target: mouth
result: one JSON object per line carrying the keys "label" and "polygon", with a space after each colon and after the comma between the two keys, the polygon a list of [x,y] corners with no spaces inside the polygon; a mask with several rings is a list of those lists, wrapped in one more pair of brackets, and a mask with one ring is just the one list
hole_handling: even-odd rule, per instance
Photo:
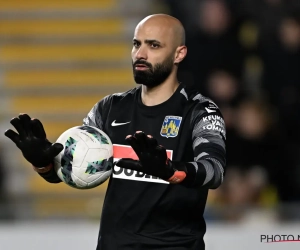
{"label": "mouth", "polygon": [[148,68],[146,65],[142,64],[136,64],[134,68],[136,69],[134,70],[147,70]]}

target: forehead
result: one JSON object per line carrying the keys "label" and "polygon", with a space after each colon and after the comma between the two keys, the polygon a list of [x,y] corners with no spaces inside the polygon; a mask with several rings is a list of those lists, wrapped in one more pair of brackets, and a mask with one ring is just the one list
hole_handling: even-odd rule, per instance
{"label": "forehead", "polygon": [[145,40],[156,40],[162,43],[167,44],[171,43],[173,36],[174,36],[171,28],[170,27],[168,28],[164,25],[159,25],[159,23],[154,24],[152,23],[142,23],[137,26],[134,33],[134,38],[142,41]]}

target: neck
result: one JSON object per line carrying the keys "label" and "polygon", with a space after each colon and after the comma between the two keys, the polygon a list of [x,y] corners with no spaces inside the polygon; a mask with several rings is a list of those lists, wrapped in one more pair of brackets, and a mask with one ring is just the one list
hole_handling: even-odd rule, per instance
{"label": "neck", "polygon": [[141,98],[144,105],[149,106],[153,106],[158,105],[166,101],[173,95],[177,88],[178,88],[179,84],[176,78],[174,79],[170,79],[155,87],[150,88],[144,85],[142,85],[142,87]]}

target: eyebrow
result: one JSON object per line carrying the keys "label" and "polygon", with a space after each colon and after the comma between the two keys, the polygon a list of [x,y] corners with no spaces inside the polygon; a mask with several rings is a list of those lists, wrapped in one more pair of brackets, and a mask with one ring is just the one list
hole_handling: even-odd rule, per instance
{"label": "eyebrow", "polygon": [[[156,44],[161,44],[161,42],[157,40],[153,39],[147,39],[146,38],[145,43],[149,44],[158,43]],[[137,39],[133,39],[134,42],[141,42],[141,41]]]}

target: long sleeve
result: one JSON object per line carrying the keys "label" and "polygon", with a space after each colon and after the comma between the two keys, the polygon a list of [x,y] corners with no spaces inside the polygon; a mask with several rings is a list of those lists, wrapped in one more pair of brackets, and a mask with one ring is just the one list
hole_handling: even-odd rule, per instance
{"label": "long sleeve", "polygon": [[192,114],[191,122],[192,130],[192,136],[194,157],[194,161],[185,163],[189,177],[185,184],[189,186],[196,187],[200,186],[212,189],[218,188],[223,181],[225,172],[226,160],[226,146],[225,142],[226,134],[225,124],[221,114],[218,108],[210,102],[210,108],[203,106],[203,104],[196,106]]}
{"label": "long sleeve", "polygon": [[102,118],[101,109],[102,107],[101,102],[97,102],[99,103],[95,104],[88,114],[83,120],[83,124],[86,125],[96,127],[102,129],[103,127],[103,122]]}
{"label": "long sleeve", "polygon": [[105,97],[93,106],[93,107],[88,114],[83,120],[83,124],[86,125],[96,127],[102,130],[104,130],[104,125],[106,120],[107,114],[109,110],[109,105],[112,100],[112,95],[109,95]]}

